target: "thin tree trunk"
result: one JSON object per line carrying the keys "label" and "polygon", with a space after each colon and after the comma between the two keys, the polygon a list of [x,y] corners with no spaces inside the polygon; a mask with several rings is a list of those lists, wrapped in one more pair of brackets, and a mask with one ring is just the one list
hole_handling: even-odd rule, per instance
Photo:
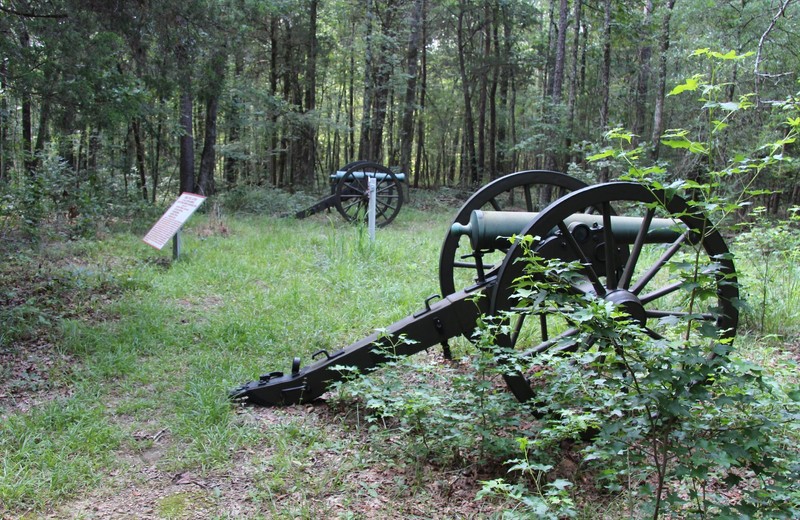
{"label": "thin tree trunk", "polygon": [[656,161],[659,157],[660,145],[660,139],[664,128],[663,117],[666,89],[667,61],[667,54],[670,44],[670,21],[673,8],[676,0],[667,0],[666,9],[663,16],[659,41],[659,59],[657,85],[653,121],[651,158]]}
{"label": "thin tree trunk", "polygon": [[[8,112],[8,102],[6,96],[0,96],[0,184],[7,180],[9,167],[9,155],[8,137],[9,133]],[[7,63],[5,58],[0,58],[0,91],[6,92],[8,87],[7,80]]]}
{"label": "thin tree trunk", "polygon": [[193,112],[192,94],[191,94],[189,81],[186,77],[182,86],[180,102],[180,120],[182,132],[180,139],[180,160],[179,162],[180,192],[191,192],[195,187],[194,164]]}
{"label": "thin tree trunk", "polygon": [[[228,123],[227,140],[228,145],[238,145],[240,140],[241,132],[241,121],[240,100],[236,94],[234,94],[228,114]],[[236,185],[239,172],[239,159],[229,154],[225,156],[224,167],[224,173],[225,183],[228,188],[232,188]],[[234,74],[237,79],[240,77],[244,69],[244,58],[242,52],[236,52],[234,60]]]}
{"label": "thin tree trunk", "polygon": [[317,152],[317,129],[314,114],[317,107],[317,84],[316,77],[317,73],[318,41],[317,33],[318,19],[318,0],[310,0],[309,13],[308,50],[305,75],[305,93],[304,120],[301,129],[302,153],[304,160],[300,162],[299,174],[301,186],[313,186]]}
{"label": "thin tree trunk", "polygon": [[562,98],[563,85],[566,55],[566,38],[568,18],[568,0],[560,0],[559,9],[559,16],[557,30],[557,38],[556,42],[552,97],[553,104],[556,105],[560,103]]}
{"label": "thin tree trunk", "polygon": [[205,130],[203,146],[200,162],[198,180],[197,193],[207,196],[215,194],[216,189],[214,175],[214,169],[216,160],[215,145],[216,147],[217,129],[218,95],[219,94],[215,93],[209,96],[206,105]]}
{"label": "thin tree trunk", "polygon": [[413,144],[414,112],[414,103],[416,99],[416,88],[418,72],[418,58],[420,43],[422,35],[422,22],[423,0],[415,0],[409,20],[410,30],[406,59],[407,80],[400,132],[400,169],[408,175],[412,174],[411,161],[411,156]]}
{"label": "thin tree trunk", "polygon": [[641,45],[638,51],[638,64],[636,90],[634,106],[634,121],[632,126],[632,130],[634,134],[632,144],[637,147],[640,137],[644,135],[645,129],[647,95],[649,87],[650,73],[650,63],[652,51],[649,36],[653,7],[652,0],[646,0],[644,8],[643,19],[643,29],[640,33],[640,37]]}
{"label": "thin tree trunk", "polygon": [[[279,144],[278,115],[277,109],[271,108],[269,118],[270,122],[269,139],[270,156],[269,157],[269,178],[272,186],[279,186],[279,154],[283,155],[278,149]],[[269,84],[269,92],[274,98],[278,98],[278,71],[279,43],[278,39],[279,25],[279,16],[276,14],[271,17],[270,22],[270,61]]]}
{"label": "thin tree trunk", "polygon": [[[350,53],[350,64],[348,72],[348,105],[347,109],[348,131],[346,136],[345,153],[345,163],[355,159],[356,148],[355,147],[355,110],[354,106],[355,90],[354,86],[355,80],[355,51],[351,42]],[[354,39],[355,28],[353,26],[351,35]]]}
{"label": "thin tree trunk", "polygon": [[142,137],[141,119],[138,117],[132,121],[132,126],[135,148],[135,152],[137,168],[139,175],[139,186],[142,198],[144,201],[148,201],[146,162],[143,135]]}
{"label": "thin tree trunk", "polygon": [[487,139],[486,135],[487,125],[487,114],[489,69],[489,65],[491,61],[491,14],[488,2],[484,2],[483,39],[483,62],[481,68],[479,84],[478,113],[477,158],[478,176],[478,183],[481,183],[486,169],[486,157]]}
{"label": "thin tree trunk", "polygon": [[425,123],[424,118],[426,103],[427,73],[427,26],[426,22],[427,4],[427,0],[421,0],[422,4],[421,29],[422,34],[421,39],[421,73],[419,93],[419,115],[417,123],[417,149],[414,174],[414,187],[419,188],[420,172],[422,169],[422,158],[425,153]]}
{"label": "thin tree trunk", "polygon": [[491,33],[492,37],[493,52],[493,56],[492,76],[489,89],[489,109],[488,146],[488,163],[489,177],[493,181],[497,176],[497,141],[498,137],[497,104],[497,92],[501,66],[500,61],[499,22],[499,12],[496,3],[493,6],[493,21]]}
{"label": "thin tree trunk", "polygon": [[[33,151],[32,122],[32,100],[29,92],[24,92],[22,95],[21,109],[22,143],[22,153],[25,170],[32,178],[35,174],[35,161]],[[28,32],[23,30],[19,36],[21,47],[26,48],[30,46],[30,38]]]}
{"label": "thin tree trunk", "polygon": [[508,161],[508,157],[506,153],[508,128],[510,121],[509,100],[508,102],[511,70],[512,28],[509,13],[502,7],[498,7],[503,13],[502,19],[503,31],[502,57],[500,54],[500,45],[497,41],[496,48],[500,70],[499,86],[500,90],[500,114],[497,131],[497,142],[499,146],[497,153],[497,167],[500,175],[511,172],[512,168]]}
{"label": "thin tree trunk", "polygon": [[[600,125],[601,131],[606,132],[608,124],[609,98],[610,94],[610,76],[611,54],[611,22],[612,0],[604,0],[603,46],[603,61],[601,67],[601,90],[600,94],[601,98]],[[609,168],[605,166],[601,169],[599,182],[603,183],[609,181]]]}
{"label": "thin tree trunk", "polygon": [[[163,141],[163,120],[162,115],[163,111],[160,111],[156,133],[156,137],[155,152],[151,170],[152,185],[151,196],[151,201],[154,205],[156,201],[157,191],[160,175],[160,164],[161,152]],[[165,103],[163,97],[159,102],[162,109]]]}
{"label": "thin tree trunk", "polygon": [[378,160],[370,155],[371,148],[372,126],[372,122],[371,118],[373,107],[373,99],[375,87],[374,70],[374,44],[372,20],[372,4],[373,0],[366,0],[366,8],[365,53],[364,76],[364,89],[362,107],[363,112],[361,124],[358,154],[359,159],[372,160]]}
{"label": "thin tree trunk", "polygon": [[582,0],[574,0],[573,13],[573,37],[571,53],[570,88],[569,88],[567,124],[567,134],[565,146],[567,157],[571,153],[572,143],[575,131],[575,110],[578,88],[578,58],[580,43]]}
{"label": "thin tree trunk", "polygon": [[463,181],[468,181],[473,186],[477,186],[479,181],[475,150],[475,133],[470,88],[470,82],[467,75],[466,68],[465,48],[466,44],[463,24],[466,5],[465,1],[461,0],[458,18],[457,38],[458,44],[458,54],[459,68],[462,86],[462,91],[464,99],[464,139],[462,172],[465,178],[460,179]]}

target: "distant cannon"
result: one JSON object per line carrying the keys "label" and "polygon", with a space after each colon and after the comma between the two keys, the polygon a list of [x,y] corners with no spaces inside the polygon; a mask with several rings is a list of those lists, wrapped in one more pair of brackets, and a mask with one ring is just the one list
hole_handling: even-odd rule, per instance
{"label": "distant cannon", "polygon": [[[230,397],[261,405],[285,405],[310,402],[322,395],[332,383],[343,378],[336,366],[349,366],[368,373],[387,360],[389,350],[393,356],[408,356],[440,343],[449,357],[448,339],[463,335],[470,338],[481,316],[497,316],[516,309],[515,283],[524,273],[523,258],[527,253],[521,241],[508,240],[512,236],[540,237],[530,248],[541,258],[580,262],[579,279],[572,280],[566,290],[574,294],[596,297],[618,305],[653,338],[662,338],[664,323],[681,318],[699,321],[713,326],[721,338],[733,338],[738,320],[738,292],[734,266],[723,238],[706,217],[680,198],[635,183],[617,182],[587,187],[576,179],[555,172],[529,171],[507,175],[477,191],[462,207],[446,235],[440,258],[440,284],[443,297],[433,296],[424,301],[424,308],[372,335],[333,353],[323,350],[312,355],[312,363],[302,368],[300,358],[294,358],[289,374],[271,372],[230,392]],[[506,333],[497,337],[498,346],[517,349],[521,356],[531,358],[548,349],[573,350],[581,348],[579,329],[570,323],[553,323],[554,317],[545,313],[529,316],[519,312]],[[693,282],[682,273],[673,274],[670,268],[685,264],[683,255],[700,266],[695,272],[710,273],[713,296],[705,300],[679,297]],[[523,402],[534,398],[535,390],[524,374],[509,366],[502,375],[515,397]],[[453,289],[458,282],[464,289]]]}
{"label": "distant cannon", "polygon": [[395,173],[382,165],[367,161],[356,161],[346,165],[330,175],[330,194],[306,209],[297,212],[294,217],[301,219],[334,207],[344,219],[350,222],[366,221],[369,198],[369,177],[376,178],[376,227],[383,227],[392,222],[399,212],[403,203],[403,194],[402,185],[405,181],[405,173]]}

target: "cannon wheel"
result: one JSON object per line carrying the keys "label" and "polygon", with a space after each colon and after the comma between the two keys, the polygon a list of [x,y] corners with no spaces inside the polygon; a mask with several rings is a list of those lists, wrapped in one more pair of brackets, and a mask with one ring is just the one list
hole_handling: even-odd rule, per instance
{"label": "cannon wheel", "polygon": [[[734,266],[723,238],[703,215],[689,207],[678,195],[667,200],[663,192],[651,190],[641,184],[616,182],[584,188],[569,194],[545,209],[529,224],[523,235],[545,237],[552,229],[558,228],[564,238],[568,232],[564,219],[588,206],[598,207],[604,217],[612,215],[611,205],[621,214],[643,217],[637,239],[625,255],[605,255],[605,272],[596,272],[590,267],[582,272],[582,280],[575,281],[570,290],[577,294],[584,293],[619,303],[654,339],[670,334],[670,321],[691,316],[702,324],[712,325],[722,338],[733,338],[738,321],[737,299],[738,295]],[[530,317],[528,321],[539,322],[523,331],[524,314],[520,314],[513,326],[514,333],[501,339],[503,346],[513,347],[532,358],[538,353],[553,348],[567,351],[579,349],[577,331],[565,322],[557,336],[548,337],[546,319]],[[514,281],[523,275],[523,247],[517,242],[510,249],[501,267],[490,301],[490,314],[495,315],[514,308]],[[671,244],[644,244],[642,229],[647,229],[652,217],[677,218],[689,229]],[[707,299],[696,298],[686,289],[694,280],[681,277],[680,261],[684,257],[689,265],[699,258],[699,265],[710,273],[713,287],[706,287],[705,294],[717,294]],[[529,382],[521,372],[512,372],[504,377],[512,392],[520,401],[527,401],[534,395]],[[604,251],[615,251],[614,238],[610,225],[602,228]],[[561,257],[574,256],[577,245],[567,237],[560,242],[565,251]],[[709,345],[708,355],[712,356],[713,340]]]}
{"label": "cannon wheel", "polygon": [[[567,193],[586,187],[586,183],[565,174],[546,170],[529,170],[508,174],[487,184],[474,193],[463,205],[452,223],[467,224],[474,210],[512,211],[534,212],[541,210]],[[449,226],[441,250],[439,264],[440,290],[444,296],[455,293],[459,289],[466,287],[475,281],[477,270],[475,258],[469,245],[460,243],[460,236],[451,236]],[[481,261],[496,261],[498,265],[503,256],[502,252],[493,257],[487,256]],[[486,270],[490,269],[493,265],[483,265]]]}
{"label": "cannon wheel", "polygon": [[400,182],[391,170],[379,164],[365,161],[358,161],[349,164],[347,169],[335,187],[336,200],[335,205],[338,212],[349,222],[366,221],[369,201],[368,177],[377,175],[376,204],[376,227],[383,227],[392,222],[402,207],[403,199],[402,187]]}

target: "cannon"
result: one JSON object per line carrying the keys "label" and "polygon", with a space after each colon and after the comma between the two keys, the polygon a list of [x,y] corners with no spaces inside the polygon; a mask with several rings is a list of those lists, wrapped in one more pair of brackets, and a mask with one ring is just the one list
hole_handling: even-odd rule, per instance
{"label": "cannon", "polygon": [[[284,405],[312,402],[343,377],[337,367],[346,366],[369,372],[391,357],[412,355],[440,343],[449,357],[448,341],[458,336],[471,337],[481,317],[511,315],[518,304],[514,282],[524,275],[523,257],[532,251],[542,258],[579,262],[582,268],[566,290],[615,303],[654,339],[668,334],[669,323],[679,318],[695,320],[713,326],[720,339],[733,339],[738,321],[738,289],[733,261],[724,240],[712,223],[685,200],[636,183],[618,182],[589,186],[569,176],[549,171],[523,171],[503,177],[478,190],[462,207],[446,233],[440,256],[440,294],[426,299],[422,309],[351,345],[334,352],[316,351],[310,364],[302,367],[300,358],[294,358],[289,373],[270,372],[229,392],[232,398],[260,405]],[[506,333],[497,338],[498,346],[516,349],[523,358],[532,358],[548,349],[573,350],[582,348],[577,327],[543,311],[534,316],[517,312]],[[517,368],[509,367],[502,372],[506,384],[517,399],[526,403],[535,397],[534,385]],[[705,271],[712,281],[705,300],[686,295],[696,285],[696,274]],[[517,236],[540,237],[531,246],[509,238]],[[679,266],[694,265],[688,275]]]}
{"label": "cannon", "polygon": [[403,194],[402,185],[405,181],[405,174],[397,173],[379,164],[367,161],[357,161],[349,163],[330,175],[330,194],[307,208],[295,213],[295,218],[302,219],[325,210],[333,208],[348,222],[362,222],[366,220],[369,200],[369,177],[376,178],[376,227],[384,227],[393,221],[401,209],[403,202]]}

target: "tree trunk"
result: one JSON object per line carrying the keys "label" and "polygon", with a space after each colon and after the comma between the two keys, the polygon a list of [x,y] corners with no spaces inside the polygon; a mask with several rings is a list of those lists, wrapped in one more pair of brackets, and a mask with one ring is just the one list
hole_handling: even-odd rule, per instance
{"label": "tree trunk", "polygon": [[[4,183],[8,178],[9,152],[8,137],[9,133],[8,112],[8,102],[6,96],[0,96],[0,184]],[[4,57],[0,57],[0,91],[7,92],[8,85],[7,82],[7,64]]]}
{"label": "tree trunk", "polygon": [[574,0],[573,13],[573,34],[571,56],[571,64],[569,94],[567,106],[567,135],[565,145],[566,154],[569,156],[575,131],[575,110],[578,88],[578,58],[580,43],[582,0]]}
{"label": "tree trunk", "polygon": [[316,124],[312,115],[316,108],[316,71],[318,47],[317,40],[317,20],[318,0],[310,0],[309,11],[308,38],[305,77],[305,87],[303,112],[304,116],[300,128],[300,141],[299,145],[300,159],[297,163],[296,180],[301,186],[308,187],[313,186],[317,150],[316,145],[317,132]]}
{"label": "tree trunk", "polygon": [[470,185],[477,186],[479,181],[475,150],[475,132],[471,100],[470,85],[466,70],[466,65],[465,50],[466,46],[464,30],[464,17],[466,6],[465,1],[461,0],[458,18],[457,36],[458,46],[458,58],[464,104],[464,137],[462,161],[462,181],[468,181]]}
{"label": "tree trunk", "polygon": [[497,176],[497,136],[498,132],[497,99],[497,90],[498,88],[501,64],[499,34],[499,29],[500,17],[496,2],[494,6],[492,30],[491,31],[493,49],[492,59],[493,57],[492,74],[488,95],[489,101],[488,150],[488,163],[489,179],[494,180]]}
{"label": "tree trunk", "polygon": [[136,163],[139,176],[139,186],[143,200],[148,202],[146,165],[144,142],[142,134],[141,119],[137,117],[132,121],[132,126],[135,148]]}
{"label": "tree trunk", "polygon": [[195,187],[194,162],[193,114],[193,106],[190,81],[188,78],[184,78],[180,100],[180,124],[182,132],[180,138],[180,157],[179,164],[180,192],[191,192]]}
{"label": "tree trunk", "polygon": [[421,0],[422,4],[421,31],[422,31],[421,44],[421,73],[419,93],[419,115],[417,125],[417,149],[414,174],[414,187],[419,188],[420,175],[423,168],[422,164],[425,151],[425,122],[424,117],[426,105],[427,71],[427,26],[426,22],[427,4],[426,0]]}
{"label": "tree trunk", "polygon": [[[35,174],[35,161],[33,151],[32,122],[32,100],[29,92],[24,92],[22,95],[21,109],[22,143],[22,153],[25,170],[32,178]],[[19,37],[21,46],[25,49],[30,46],[30,37],[27,31],[23,30]]]}
{"label": "tree trunk", "polygon": [[562,97],[566,52],[566,38],[568,18],[568,0],[560,0],[559,9],[559,16],[557,30],[557,35],[553,79],[552,100],[554,105],[560,104]]}
{"label": "tree trunk", "polygon": [[498,41],[496,48],[498,55],[498,63],[500,67],[499,87],[500,91],[500,113],[497,131],[497,141],[499,148],[497,151],[497,166],[500,175],[511,172],[512,168],[506,155],[508,127],[510,123],[511,114],[509,108],[509,88],[511,72],[512,27],[510,17],[503,6],[502,8],[503,14],[502,18],[503,32],[503,36],[502,55],[500,55],[500,46]]}
{"label": "tree trunk", "polygon": [[363,114],[361,123],[359,144],[358,151],[358,158],[366,160],[378,160],[370,155],[371,147],[370,140],[372,136],[372,123],[371,118],[375,85],[374,72],[374,39],[372,34],[373,30],[372,20],[373,16],[372,9],[373,0],[366,0],[366,10],[365,47],[364,82],[364,87],[362,107]]}
{"label": "tree trunk", "polygon": [[655,104],[654,108],[653,125],[651,141],[652,142],[651,157],[654,161],[658,160],[660,148],[660,139],[664,128],[663,117],[664,106],[666,91],[667,59],[667,54],[670,44],[670,18],[675,4],[675,0],[667,0],[666,9],[663,16],[660,35],[659,36],[659,59],[657,83]]}
{"label": "tree trunk", "polygon": [[[240,99],[234,94],[228,114],[228,128],[226,141],[230,145],[235,145],[239,143],[241,132],[241,122]],[[239,159],[228,154],[225,158],[224,165],[224,173],[225,183],[228,188],[232,188],[236,185],[239,174]],[[242,52],[236,52],[235,59],[235,69],[234,73],[237,80],[241,75],[244,69],[244,58]]]}
{"label": "tree trunk", "polygon": [[[603,46],[603,61],[601,67],[601,93],[600,128],[603,133],[607,130],[608,122],[609,98],[610,94],[610,76],[611,54],[611,22],[612,0],[604,0]],[[609,181],[609,168],[606,166],[601,169],[599,182],[603,183]]]}
{"label": "tree trunk", "polygon": [[640,137],[644,135],[645,130],[647,95],[649,87],[650,69],[650,62],[652,51],[649,37],[652,13],[653,7],[652,0],[646,0],[644,8],[643,18],[643,29],[640,33],[640,39],[641,45],[638,51],[638,65],[636,89],[634,108],[634,118],[632,129],[634,135],[632,145],[637,147]]}
{"label": "tree trunk", "polygon": [[400,169],[408,175],[412,175],[411,157],[413,142],[414,105],[416,98],[416,89],[418,70],[418,58],[420,43],[422,35],[422,22],[423,0],[415,0],[409,20],[410,30],[406,59],[407,80],[400,132]]}
{"label": "tree trunk", "polygon": [[489,69],[492,58],[491,54],[492,50],[491,45],[491,12],[488,2],[484,2],[484,17],[482,26],[483,46],[483,53],[482,62],[479,75],[478,120],[477,153],[478,183],[481,183],[486,170],[487,126],[487,113],[489,78]]}
{"label": "tree trunk", "polygon": [[217,129],[218,94],[212,94],[207,101],[206,106],[205,129],[203,148],[201,154],[198,179],[198,183],[196,192],[202,195],[207,196],[213,195],[216,190],[214,178],[214,169],[216,160],[215,145],[216,147]]}
{"label": "tree trunk", "polygon": [[[345,163],[355,159],[356,148],[355,147],[355,109],[354,105],[355,91],[354,85],[355,81],[355,52],[351,43],[350,56],[350,65],[348,71],[348,105],[347,109],[348,127],[348,131],[346,135],[345,148]],[[351,34],[355,38],[355,29],[353,26]]]}

